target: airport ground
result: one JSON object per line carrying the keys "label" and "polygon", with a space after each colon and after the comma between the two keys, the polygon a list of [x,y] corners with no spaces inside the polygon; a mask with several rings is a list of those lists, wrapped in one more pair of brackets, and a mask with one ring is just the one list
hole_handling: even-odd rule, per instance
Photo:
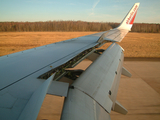
{"label": "airport ground", "polygon": [[[129,33],[125,38],[120,44],[125,50],[125,56],[124,67],[130,71],[133,77],[129,78],[121,76],[120,84],[118,92],[117,99],[128,111],[128,115],[122,115],[118,113],[111,112],[111,119],[114,120],[136,120],[134,119],[141,120],[145,119],[147,120],[151,119],[158,120],[160,119],[160,74],[160,34],[142,33]],[[72,38],[89,34],[93,34],[93,32],[53,32],[35,32],[31,33],[23,32],[25,33],[16,32],[11,33],[0,33],[0,56],[20,51],[39,46]],[[50,119],[59,120],[63,104],[64,97],[60,97],[47,95],[41,108],[38,118],[38,120],[43,119]],[[90,64],[90,61],[85,60],[78,66],[84,69]],[[101,47],[104,49],[106,49],[108,45]]]}
{"label": "airport ground", "polygon": [[128,111],[128,114],[126,115],[116,114],[118,113],[112,112],[111,115],[111,119],[114,120],[150,120],[148,119],[159,120],[160,118],[160,73],[159,75],[160,67],[160,61],[125,61],[124,63],[124,67],[129,70],[132,74],[132,77],[130,78],[124,77],[126,76],[121,76],[120,84],[118,92],[117,99]]}

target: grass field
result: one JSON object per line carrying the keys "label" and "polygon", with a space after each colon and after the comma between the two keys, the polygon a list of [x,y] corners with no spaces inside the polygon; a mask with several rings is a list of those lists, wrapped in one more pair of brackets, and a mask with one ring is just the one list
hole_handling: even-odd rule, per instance
{"label": "grass field", "polygon": [[[81,36],[84,36],[90,34],[97,33],[95,32],[1,32],[0,35],[0,56],[1,56],[13,53],[40,46],[48,44],[65,40]],[[127,35],[120,44],[124,49],[125,50],[124,55],[125,53],[125,57],[160,57],[160,34],[144,33],[128,33]],[[105,49],[110,45],[108,43],[101,47],[101,48]]]}

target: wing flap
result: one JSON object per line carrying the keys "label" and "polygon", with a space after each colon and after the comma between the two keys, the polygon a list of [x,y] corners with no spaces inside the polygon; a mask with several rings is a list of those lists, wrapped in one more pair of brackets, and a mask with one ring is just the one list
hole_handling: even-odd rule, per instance
{"label": "wing flap", "polygon": [[59,96],[63,96],[67,97],[68,90],[69,84],[70,83],[66,83],[57,81],[52,81],[52,82],[47,92],[47,94],[55,95]]}
{"label": "wing flap", "polygon": [[[96,59],[92,65],[88,68],[87,69],[73,84],[74,87],[82,91],[90,96],[102,106],[109,112],[111,111],[112,106],[113,102],[110,98],[109,96],[109,92],[111,89],[115,80],[119,78],[116,77],[118,72],[121,76],[121,70],[123,61],[123,54],[122,49],[118,44],[114,43],[100,56],[100,57]],[[122,60],[120,60],[121,58]]]}
{"label": "wing flap", "polygon": [[95,61],[100,55],[95,53],[93,53],[86,58],[92,61]]}
{"label": "wing flap", "polygon": [[69,89],[69,92],[64,104],[63,111],[62,110],[61,120],[111,120],[110,117],[110,116],[97,102],[87,95],[77,89]]}

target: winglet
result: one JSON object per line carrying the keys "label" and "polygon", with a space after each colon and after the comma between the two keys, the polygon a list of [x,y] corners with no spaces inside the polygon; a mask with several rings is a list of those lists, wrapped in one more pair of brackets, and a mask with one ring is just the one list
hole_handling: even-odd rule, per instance
{"label": "winglet", "polygon": [[118,29],[122,29],[131,30],[131,28],[133,24],[136,14],[137,14],[137,9],[138,11],[139,5],[141,3],[135,3],[133,7],[131,9],[123,20],[118,28]]}

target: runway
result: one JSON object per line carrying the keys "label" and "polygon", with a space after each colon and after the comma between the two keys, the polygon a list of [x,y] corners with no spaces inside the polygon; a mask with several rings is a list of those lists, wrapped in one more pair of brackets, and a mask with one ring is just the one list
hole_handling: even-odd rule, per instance
{"label": "runway", "polygon": [[[118,92],[117,99],[128,111],[128,115],[123,115],[112,111],[111,114],[111,120],[145,120],[143,119],[148,120],[152,119],[155,120],[160,120],[160,61],[124,61],[124,65],[123,65],[127,70],[131,72],[132,76],[131,78],[125,77],[126,76],[121,76],[120,84]],[[47,95],[42,106],[41,110],[37,119],[39,120],[42,119],[51,119],[58,120],[60,119],[61,111],[63,106],[63,102],[64,98]],[[81,63],[80,63],[78,67],[85,69],[86,67],[90,62],[91,61],[86,61]]]}

